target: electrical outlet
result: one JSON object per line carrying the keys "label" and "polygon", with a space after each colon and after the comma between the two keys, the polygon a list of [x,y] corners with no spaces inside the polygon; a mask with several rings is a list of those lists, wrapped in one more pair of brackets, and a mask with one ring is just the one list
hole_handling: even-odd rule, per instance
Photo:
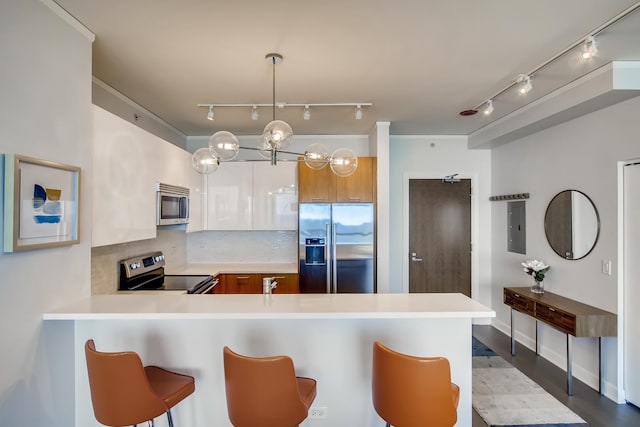
{"label": "electrical outlet", "polygon": [[314,418],[318,419],[323,418],[328,418],[328,408],[326,407],[311,407],[309,411],[309,418]]}
{"label": "electrical outlet", "polygon": [[611,268],[611,260],[603,260],[602,263],[602,274],[609,275],[613,274],[612,273]]}

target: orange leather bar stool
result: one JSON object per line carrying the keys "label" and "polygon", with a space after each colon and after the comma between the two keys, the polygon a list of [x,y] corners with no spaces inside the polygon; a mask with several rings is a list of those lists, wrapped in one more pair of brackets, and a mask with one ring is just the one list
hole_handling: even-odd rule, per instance
{"label": "orange leather bar stool", "polygon": [[316,396],[316,381],[310,378],[296,377],[292,358],[285,356],[279,356],[259,358],[246,357],[235,353],[225,346],[223,350],[226,394],[229,419],[234,427],[294,427],[307,418],[309,408]]}
{"label": "orange leather bar stool", "polygon": [[194,377],[176,373],[154,366],[143,367],[141,360],[135,352],[122,352],[108,353],[95,351],[94,340],[88,340],[85,345],[85,351],[92,402],[96,419],[104,425],[117,427],[134,425],[148,421],[153,425],[153,419],[165,413],[167,414],[169,426],[174,427],[170,409],[195,391]]}
{"label": "orange leather bar stool", "polygon": [[459,398],[459,387],[451,382],[449,361],[443,357],[415,357],[396,352],[377,342],[373,345],[372,391],[374,407],[379,416],[385,420],[388,426],[392,425],[396,427],[451,427],[457,422],[457,409]]}

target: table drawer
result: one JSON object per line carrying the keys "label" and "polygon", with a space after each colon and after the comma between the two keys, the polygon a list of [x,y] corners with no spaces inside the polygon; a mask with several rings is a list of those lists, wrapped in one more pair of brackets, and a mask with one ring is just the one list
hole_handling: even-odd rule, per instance
{"label": "table drawer", "polygon": [[536,318],[546,322],[559,329],[567,333],[575,335],[576,325],[576,318],[574,314],[567,313],[542,303],[536,303],[535,316]]}
{"label": "table drawer", "polygon": [[521,312],[534,316],[535,312],[535,305],[534,301],[519,294],[519,293],[504,289],[504,303],[510,306],[514,309]]}

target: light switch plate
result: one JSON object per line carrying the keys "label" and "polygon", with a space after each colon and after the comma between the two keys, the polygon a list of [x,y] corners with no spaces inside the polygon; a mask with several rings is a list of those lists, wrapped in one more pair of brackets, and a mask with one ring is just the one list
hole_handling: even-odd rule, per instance
{"label": "light switch plate", "polygon": [[609,275],[611,275],[612,274],[611,269],[611,260],[602,260],[602,274]]}

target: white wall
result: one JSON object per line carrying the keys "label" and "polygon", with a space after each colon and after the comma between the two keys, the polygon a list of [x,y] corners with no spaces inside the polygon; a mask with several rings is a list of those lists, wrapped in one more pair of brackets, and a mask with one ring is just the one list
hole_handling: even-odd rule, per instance
{"label": "white wall", "polygon": [[0,253],[0,339],[2,343],[0,385],[0,424],[7,427],[28,426],[70,426],[74,424],[73,383],[72,379],[74,358],[72,329],[62,324],[43,324],[41,317],[43,312],[90,294],[91,190],[91,41],[58,16],[43,2],[35,0],[3,0],[0,14],[0,56],[2,60],[0,90],[0,153],[17,153],[81,167],[80,244],[58,248],[43,249],[16,253]]}
{"label": "white wall", "polygon": [[422,177],[441,177],[455,173],[467,176],[475,176],[473,192],[477,203],[477,217],[474,222],[474,232],[477,239],[474,251],[477,251],[477,264],[474,271],[475,288],[471,290],[473,298],[489,306],[491,299],[491,260],[491,215],[489,198],[491,189],[491,155],[489,150],[467,150],[467,138],[463,136],[391,136],[390,145],[390,237],[390,292],[402,292],[404,257],[408,255],[403,243],[403,228],[408,216],[403,210],[403,183],[405,176]]}
{"label": "white wall", "polygon": [[[617,312],[617,207],[617,161],[639,157],[640,113],[640,98],[635,98],[542,131],[492,150],[492,193],[499,194],[530,192],[531,198],[526,202],[527,252],[526,256],[506,252],[506,205],[500,202],[492,202],[493,243],[492,254],[493,288],[491,306],[498,314],[493,324],[509,333],[509,312],[502,301],[502,288],[506,285],[527,285],[530,279],[523,272],[519,263],[526,259],[542,259],[551,266],[544,282],[546,290],[613,312]],[[556,193],[566,189],[580,189],[593,200],[600,217],[600,236],[594,250],[582,260],[568,261],[556,255],[546,241],[543,222],[547,204]],[[597,387],[597,339],[574,339],[573,374],[593,387]],[[542,325],[540,337],[542,355],[562,367],[566,367],[565,335]],[[617,343],[616,338],[606,338],[604,352],[606,393],[615,399]],[[516,338],[532,348],[535,337],[534,321],[523,316],[516,315]],[[602,260],[611,260],[614,271],[610,276],[601,274]]]}

